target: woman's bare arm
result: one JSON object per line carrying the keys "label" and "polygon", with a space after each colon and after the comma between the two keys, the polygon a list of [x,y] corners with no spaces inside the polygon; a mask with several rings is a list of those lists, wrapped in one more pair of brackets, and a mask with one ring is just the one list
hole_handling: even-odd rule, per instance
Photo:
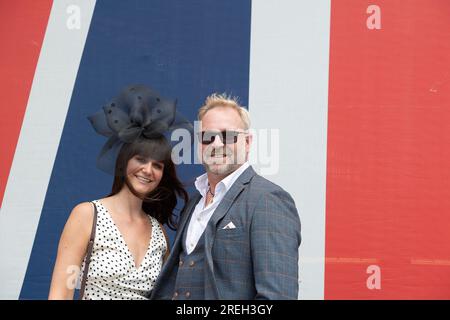
{"label": "woman's bare arm", "polygon": [[53,272],[52,280],[49,295],[49,299],[56,299],[60,300],[65,299],[73,299],[75,284],[78,277],[82,262],[85,256],[90,237],[93,220],[93,204],[86,202],[78,205],[73,209],[67,221],[61,236],[58,248],[57,258]]}

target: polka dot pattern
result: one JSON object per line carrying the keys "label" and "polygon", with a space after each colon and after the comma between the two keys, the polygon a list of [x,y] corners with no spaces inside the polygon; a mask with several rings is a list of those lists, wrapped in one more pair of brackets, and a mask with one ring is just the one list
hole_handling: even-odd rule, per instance
{"label": "polka dot pattern", "polygon": [[[163,258],[167,250],[167,245],[164,234],[158,221],[154,218],[149,216],[150,221],[152,225],[151,240],[144,258],[140,266],[136,268],[133,257],[126,244],[119,230],[115,224],[110,214],[100,201],[97,200],[93,201],[97,208],[98,214],[95,239],[86,282],[85,292],[83,300],[102,300],[106,299],[119,300],[143,300],[148,299],[151,291],[161,270],[163,262]],[[82,270],[84,270],[85,260],[82,265]]]}

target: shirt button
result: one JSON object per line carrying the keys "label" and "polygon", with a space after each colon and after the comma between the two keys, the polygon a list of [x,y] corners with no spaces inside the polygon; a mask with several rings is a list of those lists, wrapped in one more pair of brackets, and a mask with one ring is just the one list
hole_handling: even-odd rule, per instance
{"label": "shirt button", "polygon": [[189,298],[191,295],[191,293],[190,292],[186,292],[185,296],[187,297],[185,298]]}
{"label": "shirt button", "polygon": [[190,261],[189,266],[192,267],[196,264],[195,263],[194,261]]}
{"label": "shirt button", "polygon": [[179,263],[180,268],[183,264],[183,261],[181,259],[179,262]]}

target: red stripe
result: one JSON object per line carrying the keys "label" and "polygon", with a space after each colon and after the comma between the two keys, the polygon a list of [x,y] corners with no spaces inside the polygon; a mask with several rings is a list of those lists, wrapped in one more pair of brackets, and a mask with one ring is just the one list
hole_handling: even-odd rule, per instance
{"label": "red stripe", "polygon": [[[450,53],[450,2],[446,0],[378,0],[374,1],[332,1],[330,56],[330,76],[328,126],[327,199],[325,299],[450,299]],[[377,4],[381,9],[381,30],[369,30],[366,25],[366,9],[371,4]],[[367,289],[366,282],[369,275],[365,272],[369,265],[378,265],[381,269],[381,289]]]}
{"label": "red stripe", "polygon": [[0,205],[1,205],[20,131],[36,67],[44,36],[52,4],[52,0],[20,0],[0,4],[0,41],[2,49],[0,53],[0,101],[1,105],[0,112]]}

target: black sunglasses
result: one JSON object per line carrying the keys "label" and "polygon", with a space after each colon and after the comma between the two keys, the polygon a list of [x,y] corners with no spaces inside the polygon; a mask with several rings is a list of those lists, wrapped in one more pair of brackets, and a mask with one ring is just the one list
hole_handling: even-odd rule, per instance
{"label": "black sunglasses", "polygon": [[238,136],[240,134],[247,133],[243,131],[228,130],[224,131],[220,131],[222,132],[214,131],[205,131],[199,132],[199,139],[202,144],[207,145],[212,144],[215,140],[216,136],[219,136],[223,144],[233,144],[237,142]]}

